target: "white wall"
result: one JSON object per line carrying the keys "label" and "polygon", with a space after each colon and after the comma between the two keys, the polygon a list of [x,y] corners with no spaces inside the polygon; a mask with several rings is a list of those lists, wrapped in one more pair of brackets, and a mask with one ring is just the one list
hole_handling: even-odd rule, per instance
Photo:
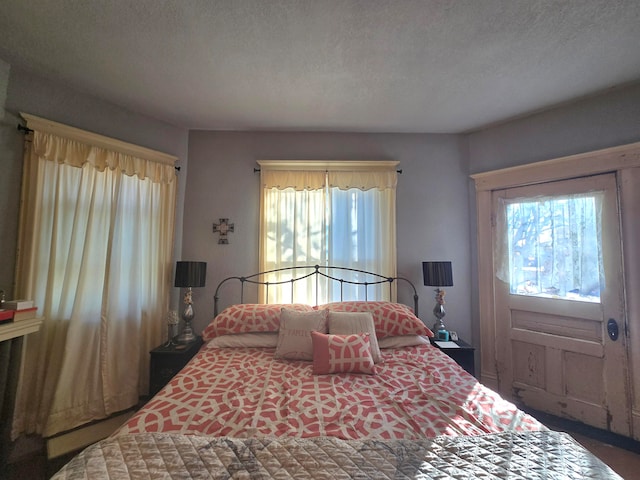
{"label": "white wall", "polygon": [[10,65],[6,62],[0,59],[0,122],[4,117],[4,109],[6,98],[6,94],[8,86],[10,69]]}
{"label": "white wall", "polygon": [[470,162],[470,173],[476,173],[581,153],[634,142],[640,140],[640,83],[622,88],[613,89],[606,93],[588,98],[534,115],[473,133],[468,135]]}
{"label": "white wall", "polygon": [[[467,176],[468,170],[462,148],[461,137],[452,135],[407,134],[357,134],[289,132],[225,132],[191,131],[189,145],[189,171],[185,199],[183,259],[208,261],[207,286],[194,292],[196,311],[194,325],[199,332],[206,324],[213,309],[213,296],[217,283],[228,276],[254,274],[258,269],[259,174],[252,172],[258,159],[301,160],[398,160],[403,173],[398,177],[397,204],[398,273],[408,278],[416,285],[420,299],[420,317],[430,326],[434,321],[431,311],[435,303],[432,288],[422,286],[421,262],[425,260],[453,260],[455,287],[447,288],[447,326],[458,330],[464,338],[471,340],[470,300],[468,293],[471,287],[469,269],[470,262]],[[235,224],[235,233],[229,233],[229,245],[217,245],[218,235],[212,233],[212,224],[225,217]],[[412,303],[411,295],[405,291],[401,301]],[[220,302],[225,305],[236,300],[222,297]]]}
{"label": "white wall", "polygon": [[0,177],[0,290],[4,290],[7,300],[13,295],[13,284],[15,264],[15,253],[17,238],[18,210],[19,191],[22,168],[21,163],[12,161],[15,157],[20,157],[22,148],[21,139],[16,130],[17,120],[15,116],[5,110],[5,106],[11,68],[9,64],[0,59],[0,167],[2,171]]}

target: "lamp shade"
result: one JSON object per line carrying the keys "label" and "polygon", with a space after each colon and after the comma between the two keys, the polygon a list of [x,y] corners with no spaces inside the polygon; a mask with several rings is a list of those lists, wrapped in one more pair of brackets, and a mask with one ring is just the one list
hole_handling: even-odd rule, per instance
{"label": "lamp shade", "polygon": [[176,264],[175,283],[175,287],[201,287],[205,286],[206,276],[206,272],[207,262],[178,261]]}
{"label": "lamp shade", "polygon": [[442,261],[438,262],[422,262],[423,270],[424,286],[434,286],[438,287],[449,286],[453,286],[452,271],[452,262],[448,261]]}

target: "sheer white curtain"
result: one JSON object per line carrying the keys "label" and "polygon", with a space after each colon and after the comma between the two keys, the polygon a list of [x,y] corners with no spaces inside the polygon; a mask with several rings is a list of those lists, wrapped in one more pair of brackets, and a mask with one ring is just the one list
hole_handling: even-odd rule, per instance
{"label": "sheer white curtain", "polygon": [[[262,184],[260,270],[265,271],[287,267],[307,265],[326,265],[346,267],[370,271],[391,277],[396,275],[396,242],[395,193],[397,178],[394,161],[381,167],[381,162],[352,162],[347,166],[340,162],[324,162],[314,170],[297,170],[314,165],[312,161],[302,165],[297,162],[289,166],[284,162],[279,162],[274,170],[268,162],[261,162],[261,180]],[[295,283],[293,287],[286,282],[293,276],[290,272],[275,272],[263,279],[272,282],[285,282],[284,286],[269,288],[268,296],[265,288],[261,292],[260,301],[287,303],[293,301],[314,304],[318,304],[341,299],[338,285],[330,290],[328,284],[320,284],[317,294],[315,280]],[[389,295],[389,284],[368,288],[368,299],[386,299]],[[352,299],[366,297],[363,287],[346,287],[345,295]],[[365,280],[354,272],[352,280]]]}
{"label": "sheer white curtain", "polygon": [[14,419],[13,437],[25,432],[49,436],[133,406],[148,387],[148,351],[162,341],[171,282],[176,183],[173,165],[140,158],[36,130],[32,142],[26,142],[17,278],[17,296],[34,299],[44,320],[41,332],[28,336]]}

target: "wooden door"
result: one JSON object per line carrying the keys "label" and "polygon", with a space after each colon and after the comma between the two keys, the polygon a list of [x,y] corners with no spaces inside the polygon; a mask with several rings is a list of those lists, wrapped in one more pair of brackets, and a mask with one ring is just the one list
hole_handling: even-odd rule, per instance
{"label": "wooden door", "polygon": [[[502,393],[527,406],[624,435],[630,435],[630,403],[626,348],[626,327],[620,231],[616,178],[614,173],[583,178],[494,191],[492,199],[496,225],[494,237],[494,252],[500,252],[494,259],[496,315],[496,347],[498,386]],[[566,227],[552,215],[536,227],[534,233],[520,233],[531,226],[512,212],[523,205],[531,207],[532,203],[573,199],[594,197],[594,217],[601,228],[596,228],[597,246],[593,245],[594,235],[569,234],[564,231]],[[581,242],[598,253],[598,260],[577,260],[578,268],[586,271],[597,266],[599,273],[596,287],[583,289],[567,287],[562,292],[555,283],[543,285],[543,275],[570,256],[578,259],[578,254],[572,249]],[[569,273],[554,271],[556,280],[564,284]],[[529,242],[526,258],[519,258],[519,247]],[[532,239],[539,243],[532,249]],[[541,257],[554,259],[542,262]],[[564,243],[557,239],[565,235]]]}

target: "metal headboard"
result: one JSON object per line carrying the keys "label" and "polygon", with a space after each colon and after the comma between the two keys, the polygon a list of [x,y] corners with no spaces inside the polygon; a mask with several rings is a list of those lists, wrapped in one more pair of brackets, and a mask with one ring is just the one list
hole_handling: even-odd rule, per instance
{"label": "metal headboard", "polygon": [[[313,266],[300,266],[280,268],[257,273],[247,276],[234,276],[226,278],[219,283],[215,291],[214,300],[214,316],[219,313],[219,290],[225,283],[235,281],[240,282],[240,303],[244,303],[244,290],[245,284],[262,285],[266,286],[266,295],[268,299],[269,287],[286,284],[291,284],[315,276],[315,283],[316,299],[318,298],[319,276],[340,283],[340,300],[343,301],[343,284],[364,286],[365,300],[368,301],[368,286],[389,283],[389,295],[391,300],[393,283],[401,281],[405,282],[413,289],[414,311],[418,317],[418,296],[414,284],[409,280],[403,277],[388,277],[372,272],[353,268],[315,265]],[[293,278],[277,282],[261,281],[261,276],[272,273],[290,271],[296,274]],[[334,272],[355,272],[364,274],[372,281],[355,281],[342,278]],[[293,303],[293,288],[291,302]]]}

